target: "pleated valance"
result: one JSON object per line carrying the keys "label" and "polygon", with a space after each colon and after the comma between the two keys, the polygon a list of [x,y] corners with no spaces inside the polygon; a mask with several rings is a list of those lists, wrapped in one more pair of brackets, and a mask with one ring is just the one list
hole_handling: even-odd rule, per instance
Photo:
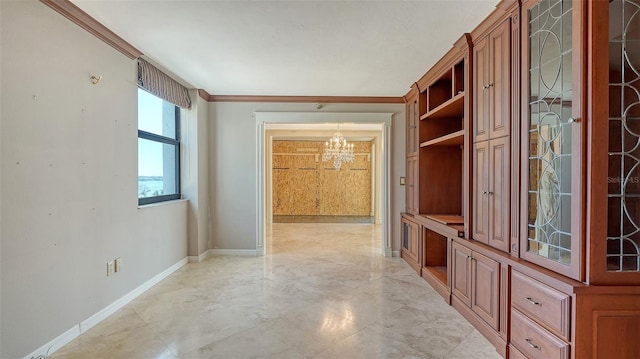
{"label": "pleated valance", "polygon": [[138,85],[145,90],[156,96],[176,105],[182,108],[190,109],[192,104],[188,93],[188,89],[148,62],[141,58],[138,58]]}

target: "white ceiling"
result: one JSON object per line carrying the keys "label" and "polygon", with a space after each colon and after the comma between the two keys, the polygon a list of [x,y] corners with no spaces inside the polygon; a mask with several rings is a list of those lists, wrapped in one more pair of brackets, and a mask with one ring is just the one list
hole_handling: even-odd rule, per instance
{"label": "white ceiling", "polygon": [[154,1],[103,0],[99,1],[73,0],[75,4],[140,50],[151,60],[178,76],[189,85],[217,95],[375,96],[402,96],[452,45],[465,32],[471,32],[494,8],[498,0],[353,1],[190,1],[186,0]]}

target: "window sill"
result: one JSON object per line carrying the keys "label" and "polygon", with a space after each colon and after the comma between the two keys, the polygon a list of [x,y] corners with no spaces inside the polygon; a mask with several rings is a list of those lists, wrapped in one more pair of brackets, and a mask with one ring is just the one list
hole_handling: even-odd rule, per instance
{"label": "window sill", "polygon": [[188,202],[188,199],[182,198],[183,199],[178,199],[165,201],[148,204],[142,205],[138,205],[138,209],[150,208],[151,207],[157,207],[162,206],[175,204],[183,202]]}

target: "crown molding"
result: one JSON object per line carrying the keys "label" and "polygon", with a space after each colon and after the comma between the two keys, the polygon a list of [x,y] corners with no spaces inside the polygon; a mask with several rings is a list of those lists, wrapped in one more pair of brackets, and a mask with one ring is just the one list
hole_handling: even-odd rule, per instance
{"label": "crown molding", "polygon": [[198,89],[198,93],[199,97],[200,97],[206,101],[208,101],[209,103],[211,95],[205,90],[203,89]]}
{"label": "crown molding", "polygon": [[51,8],[90,33],[131,59],[135,59],[144,54],[139,50],[120,37],[68,0],[39,0],[44,4]]}
{"label": "crown molding", "polygon": [[[209,95],[207,100],[210,102],[269,102],[292,103],[361,103],[394,104],[404,104],[403,97],[378,97],[356,96],[273,96],[251,95]],[[204,98],[203,95],[208,93],[203,90],[199,90],[200,96]]]}

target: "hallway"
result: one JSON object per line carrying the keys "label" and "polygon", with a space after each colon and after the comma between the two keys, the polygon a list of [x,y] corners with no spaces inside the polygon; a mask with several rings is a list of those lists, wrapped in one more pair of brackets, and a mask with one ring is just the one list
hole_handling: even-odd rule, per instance
{"label": "hallway", "polygon": [[469,324],[400,259],[381,257],[381,226],[356,223],[327,224],[321,223],[277,223],[270,226],[267,255],[263,257],[212,257],[200,263],[188,264],[108,318],[55,353],[52,358],[366,358],[499,358],[493,347]]}

